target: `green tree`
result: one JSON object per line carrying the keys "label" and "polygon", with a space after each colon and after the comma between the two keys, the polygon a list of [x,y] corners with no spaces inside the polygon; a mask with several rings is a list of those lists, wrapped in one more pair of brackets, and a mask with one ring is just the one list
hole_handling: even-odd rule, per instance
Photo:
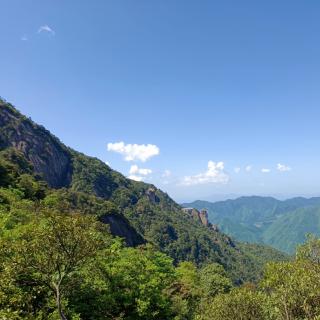
{"label": "green tree", "polygon": [[110,319],[127,319],[133,320],[138,319],[145,320],[158,319],[156,320],[170,319],[172,315],[172,311],[170,298],[166,289],[171,285],[175,278],[174,268],[171,259],[165,255],[156,251],[150,247],[129,248],[123,247],[116,241],[112,246],[101,252],[88,264],[83,269],[80,276],[82,281],[78,281],[79,287],[75,289],[70,297],[70,303],[78,314],[85,319],[95,320]]}
{"label": "green tree", "polygon": [[200,276],[200,284],[202,291],[202,298],[211,298],[215,296],[220,293],[225,293],[229,291],[232,287],[232,281],[228,277],[227,273],[221,265],[215,263],[213,264],[209,264],[203,267],[199,272]]}
{"label": "green tree", "polygon": [[313,236],[309,235],[306,243],[298,248],[296,256],[296,260],[290,262],[272,263],[267,266],[264,278],[261,283],[261,287],[268,292],[276,309],[278,310],[280,319],[290,320],[293,319],[313,319],[317,316],[320,316],[320,240]]}
{"label": "green tree", "polygon": [[215,297],[212,302],[203,309],[201,314],[197,315],[196,320],[233,320],[237,319],[242,320],[270,320],[277,319],[273,315],[269,306],[268,297],[264,293],[255,291],[245,288],[237,288],[226,294],[220,294]]}
{"label": "green tree", "polygon": [[176,315],[176,319],[193,319],[194,313],[196,311],[201,295],[201,289],[199,283],[199,274],[197,269],[194,263],[190,262],[181,262],[176,269],[176,273],[177,277],[175,282],[170,286],[170,292],[171,298],[173,305],[174,311]]}
{"label": "green tree", "polygon": [[316,236],[312,234],[308,234],[307,237],[307,241],[302,245],[298,246],[296,255],[296,259],[301,261],[302,260],[307,260],[311,262],[314,266],[319,267],[320,267],[320,240]]}
{"label": "green tree", "polygon": [[[45,295],[46,290],[54,294],[57,311],[61,320],[67,319],[62,302],[72,284],[72,276],[85,264],[87,260],[94,256],[99,249],[105,246],[106,238],[98,231],[101,226],[93,218],[77,214],[67,215],[60,215],[56,213],[50,213],[40,217],[36,217],[29,223],[15,229],[11,236],[1,238],[1,254],[3,259],[2,270],[2,279],[6,278],[10,286],[1,291],[8,295],[8,289],[17,292],[24,292],[26,296],[36,295],[36,302],[40,301],[42,295]],[[11,308],[15,304],[11,302]],[[26,310],[28,314],[32,310]],[[13,282],[15,286],[11,285]]]}
{"label": "green tree", "polygon": [[28,174],[24,174],[20,175],[16,184],[16,188],[17,188],[22,191],[25,197],[34,200],[39,200],[44,198],[45,196],[46,190],[46,186],[43,182],[39,182],[34,179],[34,177]]}

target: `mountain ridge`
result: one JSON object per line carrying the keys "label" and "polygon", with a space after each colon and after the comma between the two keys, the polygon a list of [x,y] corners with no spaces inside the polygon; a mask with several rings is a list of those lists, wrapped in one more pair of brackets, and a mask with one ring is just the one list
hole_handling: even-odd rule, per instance
{"label": "mountain ridge", "polygon": [[[212,202],[198,200],[191,203],[185,203],[181,206],[194,207],[197,209],[207,208],[210,222],[218,225],[222,231],[240,241],[246,241],[252,243],[263,243],[288,253],[293,253],[296,246],[304,241],[305,235],[310,232],[319,233],[320,228],[316,230],[307,224],[311,217],[310,213],[317,212],[317,210],[320,205],[320,197],[313,197],[309,198],[299,197],[283,200],[279,200],[272,197],[250,196],[246,196],[235,199],[210,203]],[[297,230],[296,241],[289,230]],[[320,214],[313,215],[313,219],[320,219]],[[282,220],[284,225],[278,225]],[[287,232],[279,232],[282,230],[287,230]],[[290,227],[288,230],[288,221]]]}
{"label": "mountain ridge", "polygon": [[[145,241],[153,244],[159,249],[173,258],[176,264],[182,261],[193,261],[199,265],[211,262],[217,262],[224,266],[236,282],[252,280],[261,272],[263,263],[256,264],[250,253],[251,248],[246,249],[243,245],[239,246],[228,236],[216,230],[211,229],[184,213],[180,205],[176,203],[165,193],[151,184],[130,180],[114,170],[97,158],[89,157],[66,146],[46,129],[21,114],[13,105],[1,100],[0,105],[0,150],[6,150],[12,148],[22,153],[33,166],[36,174],[46,181],[51,188],[54,195],[82,210],[81,204],[84,200],[93,212],[91,201],[101,203],[100,207],[104,207],[104,201],[110,202],[116,209],[117,213],[108,212],[99,216],[104,222],[109,223],[115,235],[125,236],[128,244],[136,245]],[[284,255],[274,251],[271,255],[276,259],[285,259]],[[98,200],[89,200],[91,195]],[[264,247],[260,245],[259,250],[263,251]],[[125,227],[119,232],[120,226]]]}

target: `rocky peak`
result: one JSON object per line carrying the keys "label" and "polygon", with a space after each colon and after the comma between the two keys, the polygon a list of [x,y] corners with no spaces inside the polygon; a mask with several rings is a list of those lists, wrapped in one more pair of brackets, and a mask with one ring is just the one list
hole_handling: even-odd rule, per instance
{"label": "rocky peak", "polygon": [[159,199],[156,194],[156,188],[152,187],[149,187],[146,192],[146,194],[148,197],[150,202],[155,204],[159,202]]}
{"label": "rocky peak", "polygon": [[209,226],[208,215],[208,213],[206,209],[202,209],[199,214],[199,219],[200,219],[202,224],[206,226]]}
{"label": "rocky peak", "polygon": [[220,231],[217,224],[211,224],[208,219],[208,212],[205,208],[200,211],[194,208],[182,208],[182,211],[186,214],[190,216],[195,220],[203,225],[207,227],[211,230],[215,232],[220,232]]}
{"label": "rocky peak", "polygon": [[10,105],[0,100],[0,148],[13,147],[23,153],[27,160],[31,162],[36,173],[42,176],[50,186],[56,188],[69,186],[72,174],[72,162],[70,154],[65,146],[47,130],[22,115]]}
{"label": "rocky peak", "polygon": [[198,209],[192,208],[184,208],[181,210],[187,214],[192,217],[192,218],[205,226],[209,227],[208,215],[207,210],[204,209],[200,211],[196,210]]}

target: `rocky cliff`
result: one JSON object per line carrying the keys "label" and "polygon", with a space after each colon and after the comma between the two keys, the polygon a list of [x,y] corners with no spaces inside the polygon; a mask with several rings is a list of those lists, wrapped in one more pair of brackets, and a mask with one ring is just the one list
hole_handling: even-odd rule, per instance
{"label": "rocky cliff", "polygon": [[142,236],[136,232],[136,231],[130,224],[124,216],[117,214],[109,214],[101,217],[100,216],[100,221],[106,224],[110,224],[110,230],[113,235],[124,238],[127,245],[130,246],[135,246],[143,244],[146,242]]}
{"label": "rocky cliff", "polygon": [[208,213],[206,209],[203,209],[200,211],[194,208],[182,208],[182,211],[189,215],[190,216],[195,220],[205,226],[208,227],[211,225],[208,220]]}
{"label": "rocky cliff", "polygon": [[70,153],[64,145],[44,128],[34,123],[15,110],[11,105],[7,104],[3,101],[0,101],[0,146],[5,147],[13,147],[21,151],[24,155],[32,164],[36,173],[42,176],[49,186],[57,188],[70,186],[72,175],[72,158]]}

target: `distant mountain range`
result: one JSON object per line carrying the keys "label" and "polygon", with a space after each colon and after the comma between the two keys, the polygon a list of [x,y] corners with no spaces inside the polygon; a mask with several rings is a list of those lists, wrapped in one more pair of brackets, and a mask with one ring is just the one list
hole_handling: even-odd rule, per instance
{"label": "distant mountain range", "polygon": [[198,200],[191,203],[185,203],[181,205],[184,207],[191,207],[199,210],[207,208],[209,221],[214,224],[217,224],[222,231],[237,240],[252,243],[260,243],[267,244],[275,248],[288,253],[293,253],[297,245],[304,242],[306,233],[311,233],[320,236],[320,197],[308,198],[298,197],[282,201],[276,199],[272,197],[249,196],[251,197],[241,197],[237,199],[215,202],[202,201]]}

